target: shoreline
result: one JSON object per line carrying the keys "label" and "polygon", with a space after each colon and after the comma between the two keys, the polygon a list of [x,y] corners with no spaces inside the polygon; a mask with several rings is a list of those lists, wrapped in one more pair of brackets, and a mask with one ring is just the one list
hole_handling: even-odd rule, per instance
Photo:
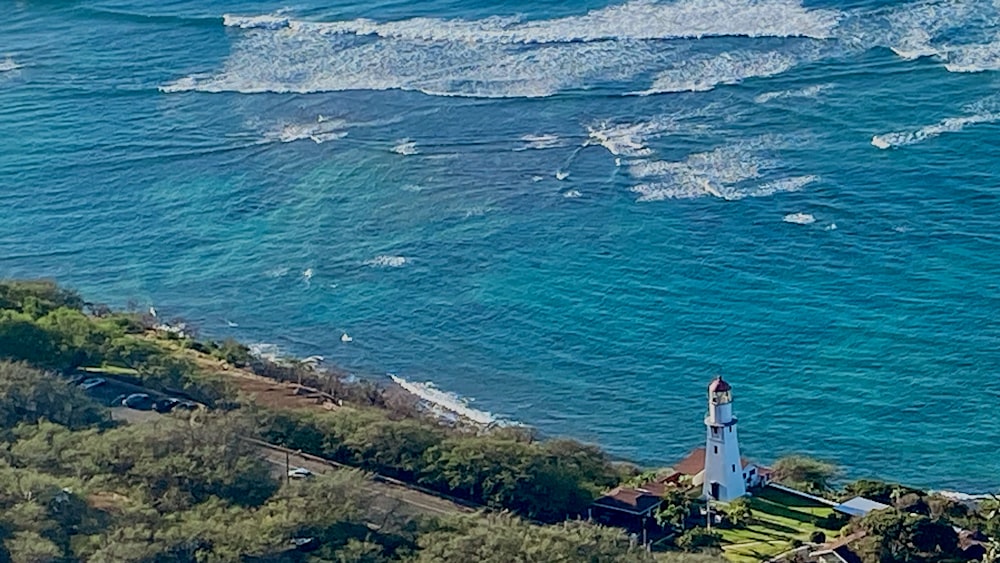
{"label": "shoreline", "polygon": [[[488,411],[476,409],[464,404],[468,400],[457,394],[440,388],[431,380],[421,383],[406,379],[388,371],[383,375],[357,375],[321,361],[315,366],[318,371],[330,370],[335,373],[345,374],[352,378],[369,381],[379,386],[388,393],[397,396],[403,396],[424,403],[423,412],[430,415],[439,422],[450,423],[482,430],[498,427],[511,426],[525,428],[537,433],[541,439],[554,438],[547,435],[528,422],[504,419]],[[973,502],[993,498],[989,488],[980,491],[974,490],[960,490],[929,485],[921,488],[930,494],[937,494],[961,502]],[[594,442],[583,442],[596,446],[617,462],[633,465],[643,469],[668,467],[669,463],[656,466],[639,463],[632,459],[610,452],[605,444]],[[844,468],[849,476],[842,478],[845,483],[855,479],[869,478],[891,482],[898,482],[894,479],[868,475],[852,475],[851,468]],[[308,356],[301,359],[295,356],[279,355],[278,357],[293,361],[305,361],[319,356]],[[577,436],[567,435],[569,439],[580,440]],[[699,443],[692,443],[691,448],[699,447]],[[448,411],[452,416],[444,415],[443,411]],[[992,490],[1000,489],[999,485]]]}

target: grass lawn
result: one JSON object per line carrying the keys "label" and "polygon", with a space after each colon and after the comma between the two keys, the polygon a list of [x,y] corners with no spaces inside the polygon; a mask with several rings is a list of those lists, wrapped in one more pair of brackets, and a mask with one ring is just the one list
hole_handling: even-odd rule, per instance
{"label": "grass lawn", "polygon": [[104,365],[99,367],[83,367],[79,369],[90,373],[114,375],[137,375],[138,373],[135,369],[109,365]]}
{"label": "grass lawn", "polygon": [[813,531],[820,530],[830,537],[837,533],[819,528],[814,524],[817,518],[826,516],[832,513],[832,508],[824,504],[794,496],[771,488],[766,488],[749,497],[753,518],[752,524],[745,528],[737,529],[717,529],[723,539],[723,550],[726,558],[737,563],[749,563],[765,560],[791,549],[790,541],[794,538],[805,542]]}

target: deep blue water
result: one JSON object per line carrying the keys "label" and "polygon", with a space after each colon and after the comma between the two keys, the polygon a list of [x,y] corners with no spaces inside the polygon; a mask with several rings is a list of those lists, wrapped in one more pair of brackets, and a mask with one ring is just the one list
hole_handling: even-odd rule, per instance
{"label": "deep blue water", "polygon": [[996,409],[1000,395],[1000,187],[997,182],[1000,125],[998,9],[993,2],[816,2],[731,0],[520,2],[436,0],[339,3],[205,0],[8,0],[0,30],[0,274],[18,277],[50,276],[108,304],[154,304],[163,316],[184,318],[209,335],[272,344],[292,355],[320,354],[367,377],[391,372],[475,399],[475,407],[555,433],[598,442],[617,454],[648,463],[670,463],[701,442],[705,386],[714,373],[733,381],[746,453],[767,460],[791,451],[834,459],[854,475],[875,475],[935,487],[982,490],[1000,487]]}

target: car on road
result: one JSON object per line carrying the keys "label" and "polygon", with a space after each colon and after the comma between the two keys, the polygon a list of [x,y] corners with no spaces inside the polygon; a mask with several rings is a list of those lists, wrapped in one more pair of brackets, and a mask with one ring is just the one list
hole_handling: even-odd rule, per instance
{"label": "car on road", "polygon": [[78,383],[79,387],[85,390],[89,390],[94,388],[105,384],[106,380],[103,378],[86,378]]}
{"label": "car on road", "polygon": [[154,401],[148,394],[142,393],[134,393],[129,395],[122,401],[122,405],[137,410],[149,410],[153,408]]}
{"label": "car on road", "polygon": [[167,413],[177,409],[190,410],[194,410],[198,408],[198,404],[189,400],[184,400],[173,397],[157,399],[153,404],[152,409],[160,413]]}
{"label": "car on road", "polygon": [[295,479],[303,479],[312,477],[314,474],[309,470],[305,468],[301,467],[297,467],[288,471],[288,477]]}
{"label": "car on road", "polygon": [[109,406],[114,407],[118,407],[123,406],[123,401],[129,396],[126,394],[120,394],[113,399],[109,402]]}

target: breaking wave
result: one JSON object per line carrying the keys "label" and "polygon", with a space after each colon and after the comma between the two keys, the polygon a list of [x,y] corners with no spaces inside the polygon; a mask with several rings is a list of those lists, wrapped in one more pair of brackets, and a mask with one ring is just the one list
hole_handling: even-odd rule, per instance
{"label": "breaking wave", "polygon": [[521,138],[523,145],[514,149],[515,151],[534,150],[542,150],[560,147],[565,145],[557,135],[551,134],[544,134],[542,135],[526,135]]}
{"label": "breaking wave", "polygon": [[285,143],[308,139],[318,144],[347,137],[348,133],[345,129],[347,125],[343,120],[326,120],[321,116],[314,122],[284,124],[265,133],[265,139]]}
{"label": "breaking wave", "polygon": [[777,99],[800,98],[816,98],[824,91],[829,89],[832,85],[828,84],[812,85],[805,88],[793,90],[765,92],[755,97],[754,101],[759,104],[763,104]]}
{"label": "breaking wave", "polygon": [[491,413],[470,407],[467,400],[460,397],[455,394],[438,389],[432,382],[416,383],[408,381],[393,374],[388,374],[392,381],[408,392],[418,397],[427,403],[433,408],[439,409],[473,422],[484,425],[494,424],[501,421]]}
{"label": "breaking wave", "polygon": [[419,154],[416,142],[406,139],[402,139],[392,148],[392,152],[405,156],[409,156]]}
{"label": "breaking wave", "polygon": [[492,17],[473,21],[456,19],[416,18],[387,22],[377,22],[367,19],[327,23],[291,20],[279,15],[259,16],[224,15],[225,26],[244,28],[314,30],[328,35],[349,34],[415,42],[446,42],[520,44],[537,44],[626,40],[647,40],[720,36],[829,38],[841,15],[837,11],[805,8],[796,0],[681,0],[673,2],[655,2],[648,0],[633,0],[625,3],[591,11],[584,15],[545,20],[525,21],[517,17]]}
{"label": "breaking wave", "polygon": [[406,264],[408,260],[404,256],[380,255],[364,262],[365,265],[377,267],[399,268]]}
{"label": "breaking wave", "polygon": [[632,1],[575,16],[545,20],[526,20],[515,17],[491,17],[479,20],[416,18],[385,22],[363,19],[327,23],[296,20],[282,14],[248,16],[226,15],[222,23],[240,31],[227,61],[219,72],[187,76],[161,86],[162,91],[310,93],[327,91],[403,89],[434,95],[485,97],[545,97],[567,89],[622,82],[674,65],[686,55],[688,45],[666,40],[729,36],[825,39],[831,37],[841,14],[834,10],[806,9],[796,0],[679,0],[672,2]]}
{"label": "breaking wave", "polygon": [[773,76],[787,71],[797,65],[800,61],[799,57],[774,51],[761,53],[736,51],[723,53],[716,56],[684,60],[675,67],[657,74],[650,89],[638,93],[642,95],[689,91],[708,91],[720,85],[736,84],[747,78]]}
{"label": "breaking wave", "polygon": [[804,225],[808,225],[816,222],[816,218],[811,214],[799,212],[785,215],[783,218],[783,222]]}
{"label": "breaking wave", "polygon": [[1000,113],[985,113],[975,115],[949,118],[932,125],[925,126],[913,131],[901,131],[872,136],[871,144],[880,149],[886,149],[916,144],[946,133],[959,132],[969,125],[1000,121]]}
{"label": "breaking wave", "polygon": [[23,65],[17,64],[12,58],[8,57],[5,59],[0,61],[0,72],[7,72],[14,71],[20,69]]}
{"label": "breaking wave", "polygon": [[785,145],[785,139],[773,136],[762,136],[751,139],[746,139],[722,146],[707,152],[694,153],[679,161],[649,160],[637,160],[629,164],[629,172],[632,177],[643,182],[632,187],[630,191],[639,194],[638,202],[659,201],[667,199],[687,199],[710,196],[726,200],[737,200],[749,197],[764,197],[783,192],[797,191],[816,180],[816,176],[800,176],[777,179],[755,184],[750,182],[762,179],[767,171],[779,168],[779,163],[774,157],[774,153]]}

